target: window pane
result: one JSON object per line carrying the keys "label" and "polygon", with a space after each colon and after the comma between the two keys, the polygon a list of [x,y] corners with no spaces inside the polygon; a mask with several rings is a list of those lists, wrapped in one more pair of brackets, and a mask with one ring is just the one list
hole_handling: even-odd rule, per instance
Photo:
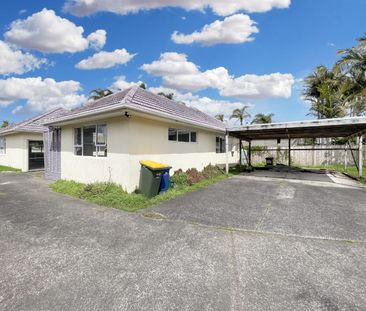
{"label": "window pane", "polygon": [[75,147],[75,155],[80,156],[82,156],[82,147]]}
{"label": "window pane", "polygon": [[6,152],[6,139],[4,138],[0,138],[0,154],[5,154]]}
{"label": "window pane", "polygon": [[82,136],[81,132],[82,134],[81,128],[75,128],[74,131],[74,145],[77,146],[81,146],[82,142]]}
{"label": "window pane", "polygon": [[106,125],[98,125],[97,128],[97,139],[96,144],[99,145],[106,145],[107,139],[107,129]]}
{"label": "window pane", "polygon": [[225,138],[223,137],[216,137],[216,153],[225,153]]}
{"label": "window pane", "polygon": [[179,130],[178,133],[178,141],[181,142],[189,142],[190,137],[188,136],[190,136],[190,132],[188,131],[183,130]]}
{"label": "window pane", "polygon": [[83,155],[86,156],[96,156],[96,149],[95,145],[96,133],[96,128],[95,126],[91,126],[89,127],[84,127],[83,130]]}
{"label": "window pane", "polygon": [[177,130],[175,129],[169,128],[168,133],[168,140],[171,141],[177,141]]}
{"label": "window pane", "polygon": [[196,142],[197,140],[197,136],[196,132],[191,132],[191,142]]}
{"label": "window pane", "polygon": [[105,146],[98,146],[97,149],[97,156],[100,157],[106,157],[107,155],[107,147]]}

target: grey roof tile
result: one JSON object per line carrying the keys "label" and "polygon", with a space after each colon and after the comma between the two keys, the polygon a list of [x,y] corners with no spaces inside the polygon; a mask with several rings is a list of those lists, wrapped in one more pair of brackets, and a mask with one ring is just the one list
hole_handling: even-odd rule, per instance
{"label": "grey roof tile", "polygon": [[18,123],[13,124],[5,128],[0,129],[0,135],[9,134],[17,132],[23,132],[40,133],[44,132],[47,128],[42,125],[46,122],[50,121],[55,118],[59,118],[65,115],[69,111],[63,108],[57,108],[42,114]]}
{"label": "grey roof tile", "polygon": [[135,109],[150,114],[157,114],[172,119],[178,119],[185,122],[217,130],[225,130],[225,124],[213,117],[208,115],[197,109],[189,107],[182,103],[175,102],[174,100],[170,100],[162,96],[152,93],[137,86],[125,90],[111,95],[110,95],[95,101],[89,102],[82,107],[73,110],[61,117],[51,121],[54,123],[74,119],[87,115],[96,114],[100,112],[106,112],[113,109],[124,108]]}

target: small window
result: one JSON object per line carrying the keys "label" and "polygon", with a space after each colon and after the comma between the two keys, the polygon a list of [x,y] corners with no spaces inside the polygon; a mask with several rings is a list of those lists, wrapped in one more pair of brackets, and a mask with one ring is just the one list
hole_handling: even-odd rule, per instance
{"label": "small window", "polygon": [[2,137],[0,137],[0,155],[5,155],[6,153],[6,138]]}
{"label": "small window", "polygon": [[168,140],[171,141],[177,141],[177,130],[175,129],[169,128],[168,133]]}
{"label": "small window", "polygon": [[225,137],[219,136],[217,137],[216,138],[216,153],[224,153],[226,152],[225,143]]}
{"label": "small window", "polygon": [[190,140],[190,132],[185,130],[178,130],[178,141],[181,142],[189,142]]}
{"label": "small window", "polygon": [[177,129],[169,128],[168,133],[168,139],[169,141],[188,142],[197,142],[197,132],[189,131],[190,130]]}
{"label": "small window", "polygon": [[191,142],[197,142],[197,133],[195,132],[191,132]]}
{"label": "small window", "polygon": [[91,126],[88,126],[80,128],[74,128],[74,154],[78,156],[82,156],[107,157],[107,125],[95,125]]}

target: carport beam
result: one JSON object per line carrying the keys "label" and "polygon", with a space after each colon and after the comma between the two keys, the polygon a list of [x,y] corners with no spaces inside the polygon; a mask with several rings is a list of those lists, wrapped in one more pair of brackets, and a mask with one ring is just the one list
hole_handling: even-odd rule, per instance
{"label": "carport beam", "polygon": [[358,147],[359,155],[358,172],[358,176],[361,177],[363,176],[363,135],[360,135],[359,138],[359,149]]}

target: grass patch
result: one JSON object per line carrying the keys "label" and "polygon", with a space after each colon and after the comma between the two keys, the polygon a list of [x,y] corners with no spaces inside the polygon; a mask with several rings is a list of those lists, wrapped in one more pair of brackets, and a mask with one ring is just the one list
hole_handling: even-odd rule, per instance
{"label": "grass patch", "polygon": [[360,179],[358,176],[358,171],[356,166],[347,166],[346,170],[344,167],[344,165],[337,165],[317,166],[301,166],[305,168],[324,169],[336,171],[342,173],[346,173],[353,177],[357,179],[361,182],[365,184],[366,184],[366,166],[363,166],[363,175]]}
{"label": "grass patch", "polygon": [[18,169],[12,167],[4,166],[0,165],[0,172],[19,172],[22,170]]}
{"label": "grass patch", "polygon": [[132,212],[152,206],[192,191],[202,188],[220,181],[226,179],[227,175],[222,174],[211,178],[202,180],[190,186],[188,185],[177,185],[168,191],[151,198],[147,198],[141,194],[129,193],[125,192],[121,186],[111,183],[105,183],[85,184],[72,181],[60,180],[52,184],[50,187],[53,191],[61,193],[97,204],[103,206],[119,209],[130,212]]}

